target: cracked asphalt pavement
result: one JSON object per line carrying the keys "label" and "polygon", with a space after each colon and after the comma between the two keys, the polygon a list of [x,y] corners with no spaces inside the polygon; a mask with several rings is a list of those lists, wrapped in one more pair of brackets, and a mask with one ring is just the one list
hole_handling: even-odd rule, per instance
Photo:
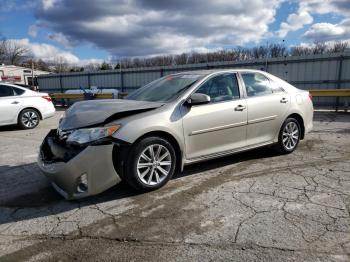
{"label": "cracked asphalt pavement", "polygon": [[91,260],[107,261],[112,260],[131,261],[181,261],[185,260],[206,261],[218,260],[255,261],[350,261],[350,113],[315,112],[314,129],[299,146],[293,154],[280,156],[267,147],[186,167],[183,173],[178,175],[163,188],[150,193],[138,194],[122,183],[97,196],[77,201],[65,201],[51,187],[36,165],[36,156],[40,143],[50,128],[55,128],[61,111],[55,117],[42,122],[37,129],[28,131],[17,130],[12,127],[0,128],[0,261],[51,261]]}

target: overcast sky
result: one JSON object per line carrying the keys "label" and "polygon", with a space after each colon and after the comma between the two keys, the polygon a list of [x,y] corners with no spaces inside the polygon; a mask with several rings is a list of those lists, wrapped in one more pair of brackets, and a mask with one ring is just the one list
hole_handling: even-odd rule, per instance
{"label": "overcast sky", "polygon": [[1,0],[0,9],[0,35],[9,39],[15,39],[29,48],[35,56],[48,61],[60,56],[72,64],[82,64],[94,61],[108,60],[112,56],[122,57],[139,56],[147,56],[163,54],[177,54],[183,52],[202,51],[239,46],[251,46],[269,43],[280,43],[284,40],[287,45],[295,45],[320,41],[350,40],[350,0],[302,0],[298,1],[266,0],[122,0]]}

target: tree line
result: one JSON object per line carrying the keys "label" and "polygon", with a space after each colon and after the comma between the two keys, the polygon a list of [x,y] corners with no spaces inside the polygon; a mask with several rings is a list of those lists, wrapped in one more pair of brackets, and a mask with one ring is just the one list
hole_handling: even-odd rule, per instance
{"label": "tree line", "polygon": [[159,66],[169,66],[206,63],[214,62],[235,61],[246,61],[260,59],[278,58],[292,56],[302,56],[316,54],[338,53],[343,52],[349,47],[349,43],[345,41],[336,41],[338,42],[330,43],[318,42],[311,45],[301,45],[290,47],[288,48],[284,43],[276,44],[262,45],[250,48],[242,47],[238,47],[231,49],[225,49],[203,53],[196,52],[184,53],[176,55],[165,55],[149,57],[129,57],[123,58],[113,57],[109,63],[105,61],[99,65],[88,65],[86,69],[90,71],[118,69],[125,68],[135,68]]}
{"label": "tree line", "polygon": [[97,71],[104,70],[134,68],[160,66],[169,66],[215,62],[234,61],[246,61],[258,59],[264,59],[294,56],[302,56],[314,54],[322,54],[343,52],[349,47],[349,43],[345,41],[340,41],[329,43],[318,42],[310,45],[301,45],[288,47],[283,43],[275,43],[248,48],[246,47],[238,47],[230,49],[222,49],[205,53],[193,52],[174,55],[161,55],[149,57],[123,57],[125,58],[114,57],[109,61],[105,61],[101,63],[91,63],[83,66],[71,65],[62,57],[57,57],[50,61],[44,61],[41,59],[34,59],[27,48],[14,41],[0,40],[0,64],[5,64],[18,65],[30,68],[34,66],[35,69],[57,73],[66,72]]}
{"label": "tree line", "polygon": [[[343,52],[348,48],[349,43],[345,41],[339,41],[331,44],[320,42],[308,46],[304,45],[294,46],[289,48],[284,44],[276,44],[262,45],[250,48],[242,47],[238,47],[231,49],[226,49],[204,53],[193,52],[189,53],[184,53],[177,55],[169,55],[141,58],[137,57],[133,58],[126,58],[120,59],[114,58],[115,63],[114,68],[119,69],[120,67],[125,68],[152,67],[150,66],[168,66],[216,62],[233,61],[248,61],[250,60],[275,58],[291,56],[302,56],[316,54],[322,54]],[[111,69],[112,65],[109,65],[108,69]],[[104,67],[106,67],[106,61],[105,63]]]}

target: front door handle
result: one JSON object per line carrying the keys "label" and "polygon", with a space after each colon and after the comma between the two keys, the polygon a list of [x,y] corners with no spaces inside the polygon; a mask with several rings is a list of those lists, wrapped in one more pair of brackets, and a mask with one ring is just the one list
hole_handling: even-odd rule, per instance
{"label": "front door handle", "polygon": [[247,106],[241,105],[237,105],[239,106],[235,107],[235,111],[243,111],[246,107]]}
{"label": "front door handle", "polygon": [[17,101],[14,101],[10,104],[19,104],[21,102]]}
{"label": "front door handle", "polygon": [[284,97],[279,101],[282,103],[287,103],[288,101],[288,99]]}

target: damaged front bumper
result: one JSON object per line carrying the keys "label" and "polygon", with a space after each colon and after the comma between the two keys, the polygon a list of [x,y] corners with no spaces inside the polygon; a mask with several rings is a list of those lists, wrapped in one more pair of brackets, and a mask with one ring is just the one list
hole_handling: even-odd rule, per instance
{"label": "damaged front bumper", "polygon": [[51,130],[44,140],[40,148],[40,152],[38,158],[38,164],[40,168],[51,181],[54,187],[61,195],[67,199],[76,199],[100,193],[113,186],[121,180],[114,167],[112,154],[114,145],[112,143],[101,145],[88,146],[80,148],[71,148],[58,140],[56,130]]}

